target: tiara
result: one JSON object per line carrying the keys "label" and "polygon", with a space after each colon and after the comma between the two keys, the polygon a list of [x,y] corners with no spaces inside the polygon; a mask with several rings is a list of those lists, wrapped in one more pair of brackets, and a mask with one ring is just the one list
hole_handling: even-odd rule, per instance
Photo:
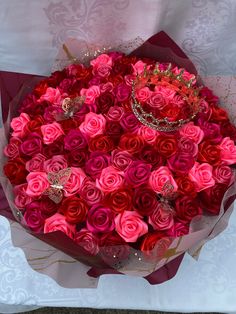
{"label": "tiara", "polygon": [[[182,69],[178,75],[174,74],[172,70],[172,65],[170,62],[165,70],[160,69],[160,63],[156,63],[154,70],[148,72],[145,68],[142,75],[137,75],[136,80],[133,80],[132,87],[132,101],[133,99],[132,108],[133,112],[139,121],[143,124],[151,128],[159,131],[168,132],[174,131],[195,118],[197,114],[200,110],[200,102],[202,98],[199,95],[200,88],[193,86],[195,79],[194,75],[188,80],[183,79],[184,69]],[[167,117],[159,119],[154,116],[152,112],[146,112],[141,104],[137,100],[135,95],[137,86],[140,82],[145,84],[146,87],[151,85],[168,87],[178,93],[188,105],[191,110],[190,116],[185,119],[181,119],[174,121],[170,121]]]}

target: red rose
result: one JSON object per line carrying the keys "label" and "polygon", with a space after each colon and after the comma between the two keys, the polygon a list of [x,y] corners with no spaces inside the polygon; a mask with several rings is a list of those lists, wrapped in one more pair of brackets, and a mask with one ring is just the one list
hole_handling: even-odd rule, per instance
{"label": "red rose", "polygon": [[132,210],[132,197],[133,193],[132,190],[126,189],[119,189],[115,191],[107,194],[103,202],[115,212],[118,213],[120,213],[126,210]]}
{"label": "red rose", "polygon": [[162,257],[163,259],[164,255],[171,243],[171,239],[166,236],[165,233],[160,232],[156,231],[157,232],[150,233],[144,236],[144,238],[141,245],[141,251],[142,251],[148,256],[161,259]]}
{"label": "red rose", "polygon": [[99,251],[99,240],[97,236],[91,232],[86,229],[81,229],[80,231],[75,234],[75,239],[74,237],[75,242],[89,253],[92,255],[96,255]]}
{"label": "red rose", "polygon": [[168,135],[166,134],[164,135],[160,135],[157,137],[155,145],[157,150],[163,157],[168,158],[176,152],[178,144],[177,141],[176,137],[172,135]]}
{"label": "red rose", "polygon": [[111,107],[115,105],[115,99],[113,94],[109,93],[104,93],[100,95],[98,99],[97,97],[96,104],[97,102],[98,113],[102,113],[103,114],[107,113],[110,108]]}
{"label": "red rose", "polygon": [[188,176],[180,176],[175,179],[176,182],[178,187],[177,193],[179,193],[183,195],[187,195],[192,198],[194,198],[195,197],[197,192],[196,191],[194,182],[190,180]]}
{"label": "red rose", "polygon": [[200,95],[206,98],[204,99],[209,103],[217,104],[216,103],[218,102],[219,98],[213,94],[211,90],[205,86],[206,87],[203,87],[200,91]]}
{"label": "red rose", "polygon": [[29,134],[28,135],[21,144],[20,147],[20,151],[22,155],[31,157],[36,154],[40,153],[42,150],[43,143],[42,142],[42,138],[39,134],[34,132]]}
{"label": "red rose", "polygon": [[92,182],[91,182],[87,179],[83,181],[83,185],[82,183],[80,194],[81,192],[81,197],[90,205],[94,205],[102,202],[103,195],[100,189]]}
{"label": "red rose", "polygon": [[140,152],[144,145],[144,141],[142,137],[134,134],[127,133],[123,135],[122,134],[119,144],[119,148],[123,150],[125,150],[132,154],[137,154]]}
{"label": "red rose", "polygon": [[78,80],[83,80],[87,79],[88,80],[91,75],[91,67],[89,68],[84,67],[82,64],[70,64],[66,69],[67,76],[71,77],[75,77]]}
{"label": "red rose", "polygon": [[13,185],[18,185],[23,183],[26,182],[26,177],[28,173],[25,168],[25,164],[24,160],[20,158],[15,158],[17,159],[9,160],[4,166],[4,172],[5,174]]}
{"label": "red rose", "polygon": [[40,80],[39,85],[38,83],[34,89],[33,93],[39,98],[41,98],[39,97],[46,93],[47,88],[49,87],[48,83],[46,79],[45,79],[41,81]]}
{"label": "red rose", "polygon": [[221,122],[226,121],[228,120],[228,116],[226,111],[223,109],[217,106],[211,106],[212,112],[210,119],[210,122],[220,123]]}
{"label": "red rose", "polygon": [[65,134],[67,134],[70,130],[74,129],[78,129],[77,128],[80,124],[81,123],[77,120],[73,118],[74,119],[68,119],[60,121],[60,124]]}
{"label": "red rose", "polygon": [[114,148],[114,143],[111,137],[104,135],[100,134],[102,135],[97,135],[90,139],[89,144],[89,151],[92,152],[98,151],[103,152],[107,152],[105,153],[112,151]]}
{"label": "red rose", "polygon": [[168,160],[168,166],[171,171],[176,173],[184,175],[185,173],[189,172],[192,167],[194,166],[195,160],[193,156],[191,154],[182,152],[178,152],[170,157]]}
{"label": "red rose", "polygon": [[83,151],[85,150],[76,149],[72,151],[65,156],[67,160],[68,164],[68,166],[78,167],[80,168],[84,167],[88,156],[87,157],[87,152]]}
{"label": "red rose", "polygon": [[123,128],[122,127],[119,122],[109,121],[106,124],[106,134],[115,140],[115,141],[119,141],[119,140],[121,136],[124,132]]}
{"label": "red rose", "polygon": [[225,120],[220,123],[220,129],[221,133],[223,136],[224,137],[229,137],[233,140],[236,141],[236,128],[229,120]]}
{"label": "red rose", "polygon": [[167,232],[168,236],[173,237],[179,237],[185,235],[189,233],[189,226],[188,224],[184,224],[181,222],[176,222]]}
{"label": "red rose", "polygon": [[133,205],[135,209],[140,215],[144,216],[148,216],[156,209],[158,204],[157,197],[156,193],[151,189],[150,189],[147,187],[141,187],[136,189],[133,197]]}
{"label": "red rose", "polygon": [[48,158],[50,158],[54,156],[55,155],[63,155],[64,153],[64,144],[63,137],[61,137],[59,138],[51,144],[47,145],[44,146],[43,154]]}
{"label": "red rose", "polygon": [[181,222],[186,223],[190,222],[195,216],[200,215],[202,214],[202,210],[199,204],[197,198],[193,199],[190,197],[186,195],[187,196],[182,196],[178,198],[175,202],[175,206],[176,212],[177,217]]}
{"label": "red rose", "polygon": [[135,133],[137,131],[141,124],[140,123],[137,119],[133,112],[126,112],[122,117],[120,121],[120,123],[122,127],[126,132]]}
{"label": "red rose", "polygon": [[56,71],[51,74],[50,77],[48,77],[45,81],[47,82],[48,86],[53,87],[57,87],[60,83],[66,76],[66,71],[64,70],[60,71]]}
{"label": "red rose", "polygon": [[206,189],[199,194],[199,197],[201,201],[202,206],[204,209],[205,210],[211,214],[216,215],[218,215],[220,210],[221,203],[224,195],[228,188],[228,186],[224,184],[220,184],[218,183],[214,185],[214,186],[207,189]]}
{"label": "red rose", "polygon": [[61,213],[66,217],[66,221],[73,224],[80,223],[84,221],[85,221],[86,215],[88,211],[88,207],[87,203],[83,200],[75,196],[73,196],[71,197],[65,198],[62,202],[61,207],[60,205],[59,212]]}
{"label": "red rose", "polygon": [[43,117],[40,115],[39,115],[34,118],[34,119],[29,121],[26,126],[25,129],[27,133],[36,132],[40,134],[42,134],[41,131],[41,125],[43,125],[45,123]]}
{"label": "red rose", "polygon": [[143,161],[147,163],[152,165],[152,170],[154,170],[163,165],[164,164],[164,160],[162,156],[157,152],[157,150],[150,145],[145,145],[147,146],[144,146],[140,153],[139,158]]}
{"label": "red rose", "polygon": [[37,108],[38,102],[37,104],[37,99],[34,94],[29,94],[23,101],[21,107],[19,109],[19,113],[26,113],[32,116],[32,112],[33,112],[35,116],[36,112],[35,114],[35,108]]}
{"label": "red rose", "polygon": [[208,163],[214,166],[218,165],[221,161],[221,150],[219,146],[215,144],[213,144],[209,141],[204,141],[201,145],[200,143],[199,148],[198,159],[199,161]]}

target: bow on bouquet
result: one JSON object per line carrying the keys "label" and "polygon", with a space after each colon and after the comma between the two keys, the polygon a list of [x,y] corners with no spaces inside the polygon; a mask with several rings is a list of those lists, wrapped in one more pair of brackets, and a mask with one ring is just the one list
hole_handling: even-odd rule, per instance
{"label": "bow on bouquet", "polygon": [[[165,33],[161,32],[151,38],[129,55],[116,51],[105,51],[90,58],[88,66],[82,64],[65,49],[72,62],[62,69],[39,81],[30,92],[14,101],[4,125],[8,143],[4,148],[5,158],[3,172],[8,179],[3,185],[14,216],[29,232],[91,267],[89,274],[95,277],[105,273],[117,273],[143,276],[151,283],[159,283],[171,278],[176,272],[185,252],[195,253],[208,238],[212,238],[224,228],[231,212],[234,198],[234,176],[233,167],[236,162],[236,129],[231,123],[225,110],[218,106],[218,99],[207,87],[203,86],[192,63],[180,49]],[[5,107],[2,113],[7,117]]]}

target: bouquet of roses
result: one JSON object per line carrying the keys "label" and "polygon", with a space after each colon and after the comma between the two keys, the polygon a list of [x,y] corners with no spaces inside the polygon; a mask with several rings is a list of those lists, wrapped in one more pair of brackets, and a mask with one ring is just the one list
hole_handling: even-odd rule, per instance
{"label": "bouquet of roses", "polygon": [[[222,206],[223,197],[235,181],[232,167],[236,164],[236,129],[230,122],[226,111],[218,106],[218,98],[206,87],[200,84],[193,67],[182,67],[176,58],[167,62],[149,55],[139,56],[139,50],[130,55],[115,51],[107,51],[91,59],[88,66],[75,62],[41,80],[19,104],[16,116],[10,120],[10,134],[4,152],[7,159],[2,170],[13,188],[14,197],[10,200],[15,218],[33,234],[63,250],[77,259],[98,269],[115,269],[122,273],[147,275],[159,269],[187,250],[196,246],[209,236],[232,202],[232,190]],[[57,233],[58,239],[49,236]]]}

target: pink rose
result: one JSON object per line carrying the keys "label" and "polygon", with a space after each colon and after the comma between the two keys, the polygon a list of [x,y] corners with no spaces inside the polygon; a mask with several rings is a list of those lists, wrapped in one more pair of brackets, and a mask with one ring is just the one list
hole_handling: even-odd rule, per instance
{"label": "pink rose", "polygon": [[197,144],[199,144],[202,140],[204,136],[204,133],[199,126],[194,125],[194,123],[193,122],[189,122],[182,127],[179,132],[182,137],[186,137],[189,138]]}
{"label": "pink rose", "polygon": [[51,144],[58,138],[62,135],[64,135],[64,132],[60,124],[56,122],[51,123],[53,124],[42,125],[41,127],[41,131],[43,135],[43,138],[44,144]]}
{"label": "pink rose", "polygon": [[107,54],[102,54],[100,55],[96,58],[90,61],[90,64],[94,67],[96,67],[100,65],[106,64],[110,66],[112,66],[112,57]]}
{"label": "pink rose", "polygon": [[135,94],[136,98],[139,102],[147,102],[147,101],[150,97],[152,93],[148,87],[145,87],[138,89]]}
{"label": "pink rose", "polygon": [[222,141],[220,145],[219,146],[221,150],[221,158],[224,163],[228,165],[232,165],[232,164],[236,163],[236,147],[234,144],[233,139],[232,141],[229,137],[225,137]]}
{"label": "pink rose", "polygon": [[204,134],[204,140],[210,140],[211,142],[212,143],[217,144],[221,142],[223,137],[222,138],[220,127],[220,125],[215,123],[211,123],[202,119],[198,119],[198,123],[202,130],[203,130]]}
{"label": "pink rose", "polygon": [[174,223],[172,227],[167,231],[168,236],[173,237],[179,237],[185,235],[189,233],[189,227],[188,223],[186,224],[185,224],[181,222],[178,222]]}
{"label": "pink rose", "polygon": [[86,176],[83,170],[80,168],[71,167],[71,174],[69,178],[64,187],[64,195],[67,197],[71,196],[79,192],[83,183],[86,178]]}
{"label": "pink rose", "polygon": [[131,88],[127,85],[124,83],[120,83],[122,84],[117,85],[115,89],[114,88],[114,92],[118,101],[121,102],[123,102],[127,100],[130,96],[131,92]]}
{"label": "pink rose", "polygon": [[145,68],[146,66],[147,68],[147,64],[140,60],[138,61],[133,65],[132,64],[133,70],[133,74],[138,75],[143,73]]}
{"label": "pink rose", "polygon": [[58,231],[60,231],[67,235],[69,237],[73,239],[76,231],[76,226],[75,224],[71,224],[66,221],[64,216],[60,214],[57,213],[52,216],[46,219],[45,222],[44,229],[44,233],[48,233]]}
{"label": "pink rose", "polygon": [[101,93],[112,93],[114,85],[113,87],[113,84],[110,82],[108,82],[100,85],[100,89]]}
{"label": "pink rose", "polygon": [[231,168],[229,166],[225,165],[220,165],[213,169],[213,177],[217,183],[226,184],[226,185],[230,184],[233,177],[233,173]]}
{"label": "pink rose", "polygon": [[85,229],[82,229],[78,232],[75,235],[75,239],[74,237],[75,242],[85,250],[92,255],[96,255],[99,251],[99,240],[97,236],[90,231],[84,228]]}
{"label": "pink rose", "polygon": [[106,121],[103,115],[101,114],[96,114],[92,112],[91,112],[87,114],[86,114],[84,122],[81,124],[79,128],[82,133],[89,137],[95,137],[96,135],[103,134],[105,130],[106,122]]}
{"label": "pink rose", "polygon": [[107,77],[110,75],[111,69],[112,69],[110,65],[106,64],[100,64],[100,65],[93,67],[93,74],[102,77],[102,78]]}
{"label": "pink rose", "polygon": [[48,87],[45,94],[40,97],[39,101],[47,101],[54,105],[59,106],[61,102],[62,98],[62,96],[60,90],[57,88]]}
{"label": "pink rose", "polygon": [[122,187],[124,180],[123,175],[124,175],[122,171],[119,171],[114,168],[115,167],[110,166],[108,167],[103,169],[101,173],[100,178],[96,180],[96,186],[102,190],[104,192],[112,192],[112,191],[120,188],[121,187]]}
{"label": "pink rose", "polygon": [[115,218],[116,232],[127,242],[136,242],[138,238],[147,233],[148,231],[148,227],[146,223],[143,220],[142,216],[137,213],[138,212],[132,211],[123,211],[122,213],[118,214]]}
{"label": "pink rose", "polygon": [[99,98],[100,93],[100,89],[99,86],[93,85],[87,89],[83,88],[81,89],[80,94],[81,96],[85,96],[86,97],[85,99],[85,103],[88,104],[93,104],[95,101],[98,96]]}
{"label": "pink rose", "polygon": [[163,97],[163,95],[159,92],[152,92],[151,96],[148,100],[149,105],[152,107],[152,108],[161,110],[162,109],[168,104],[168,99]]}
{"label": "pink rose", "polygon": [[82,149],[86,148],[87,144],[87,141],[81,131],[76,129],[71,129],[68,133],[64,138],[64,146],[66,150],[71,151],[75,149]]}
{"label": "pink rose", "polygon": [[138,132],[137,134],[141,136],[148,144],[152,144],[155,143],[156,138],[159,134],[159,132],[144,125],[143,125],[139,127]]}
{"label": "pink rose", "polygon": [[120,119],[120,124],[125,131],[131,133],[136,133],[136,132],[140,126],[140,122],[137,119],[135,115],[131,112],[126,112],[122,117],[121,121]]}
{"label": "pink rose", "polygon": [[125,75],[125,81],[126,85],[127,85],[131,87],[132,87],[133,83],[133,81],[137,78],[136,75]]}
{"label": "pink rose", "polygon": [[26,191],[27,195],[31,197],[35,197],[40,196],[49,188],[49,184],[47,176],[48,175],[44,172],[31,172],[33,173],[29,173],[26,178],[28,185]]}
{"label": "pink rose", "polygon": [[26,130],[26,126],[30,119],[29,115],[26,113],[21,113],[19,117],[13,118],[10,124],[12,129],[13,129],[12,136],[21,138],[25,136]]}
{"label": "pink rose", "polygon": [[17,158],[19,155],[19,148],[22,142],[19,138],[15,137],[11,137],[8,145],[5,146],[4,150],[4,154],[11,159]]}
{"label": "pink rose", "polygon": [[68,167],[67,161],[63,155],[56,155],[49,159],[44,162],[44,171],[48,173],[49,172],[57,172]]}
{"label": "pink rose", "polygon": [[82,184],[80,192],[82,198],[90,205],[94,205],[102,202],[103,195],[100,189],[92,182],[87,179],[85,179]]}
{"label": "pink rose", "polygon": [[164,192],[163,189],[165,188],[165,184],[169,183],[170,184],[171,184],[173,188],[173,192],[176,192],[178,187],[168,167],[164,166],[162,166],[152,172],[149,179],[149,184],[154,191],[158,193],[162,193]]}
{"label": "pink rose", "polygon": [[26,205],[32,202],[32,198],[28,195],[26,194],[27,184],[27,183],[19,185],[18,185],[14,187],[14,191],[15,199],[14,201],[17,208],[24,209]]}
{"label": "pink rose", "polygon": [[174,222],[173,211],[172,211],[164,206],[163,205],[162,203],[158,203],[158,205],[154,211],[149,217],[148,223],[155,229],[153,230],[165,230],[169,229],[173,226]]}
{"label": "pink rose", "polygon": [[148,182],[148,180],[150,176],[152,166],[141,161],[133,161],[128,168],[125,173],[125,179],[126,183],[132,187],[138,187]]}
{"label": "pink rose", "polygon": [[38,233],[43,231],[45,220],[46,217],[45,217],[40,209],[41,208],[36,207],[35,209],[33,202],[27,206],[24,214],[24,218],[28,227],[33,231]]}
{"label": "pink rose", "polygon": [[92,152],[89,159],[86,163],[85,168],[86,173],[93,179],[99,178],[102,171],[105,168],[110,164],[110,157],[108,154],[100,152]]}
{"label": "pink rose", "polygon": [[27,171],[32,172],[37,171],[42,172],[44,169],[44,162],[46,159],[47,158],[43,155],[39,153],[40,154],[37,154],[31,159],[26,162],[26,167]]}
{"label": "pink rose", "polygon": [[178,145],[180,152],[185,153],[187,153],[193,156],[194,157],[196,157],[198,153],[198,144],[197,144],[191,139],[187,137],[181,137],[178,142]]}
{"label": "pink rose", "polygon": [[132,162],[133,160],[133,156],[128,152],[124,150],[121,151],[117,149],[115,150],[113,150],[111,154],[111,162],[114,168],[115,168],[121,171],[125,171]]}
{"label": "pink rose", "polygon": [[215,185],[215,180],[213,179],[212,172],[212,166],[207,163],[204,163],[200,164],[197,162],[196,161],[193,167],[190,171],[189,173],[189,177],[196,185],[196,191],[199,192]]}
{"label": "pink rose", "polygon": [[177,152],[177,153],[171,156],[167,161],[168,166],[171,171],[179,174],[182,175],[188,172],[193,166],[195,162],[195,161],[194,157],[190,154],[185,152]]}
{"label": "pink rose", "polygon": [[[172,71],[175,75],[179,75],[182,70],[183,70],[182,78],[186,81],[190,81],[188,80],[195,78],[195,75],[188,72],[184,69],[182,68],[175,67],[171,69],[173,70]],[[194,79],[193,82],[194,85],[196,83],[196,79]]]}
{"label": "pink rose", "polygon": [[102,206],[103,205],[95,205],[91,207],[92,208],[88,211],[87,218],[87,229],[90,231],[94,233],[106,233],[111,231],[114,230],[115,226],[114,219],[114,214],[110,208]]}
{"label": "pink rose", "polygon": [[175,97],[176,93],[177,92],[173,89],[169,88],[165,86],[160,85],[156,85],[158,86],[155,86],[155,92],[158,92],[162,94],[164,98],[166,98],[171,101]]}
{"label": "pink rose", "polygon": [[24,139],[20,146],[20,151],[23,155],[32,156],[41,152],[42,150],[42,139],[40,135],[38,133],[34,132],[29,134],[28,134],[27,138]]}
{"label": "pink rose", "polygon": [[108,120],[113,121],[120,121],[120,120],[122,117],[124,113],[124,109],[121,107],[117,106],[113,106],[111,107],[110,107],[108,112],[106,116]]}

